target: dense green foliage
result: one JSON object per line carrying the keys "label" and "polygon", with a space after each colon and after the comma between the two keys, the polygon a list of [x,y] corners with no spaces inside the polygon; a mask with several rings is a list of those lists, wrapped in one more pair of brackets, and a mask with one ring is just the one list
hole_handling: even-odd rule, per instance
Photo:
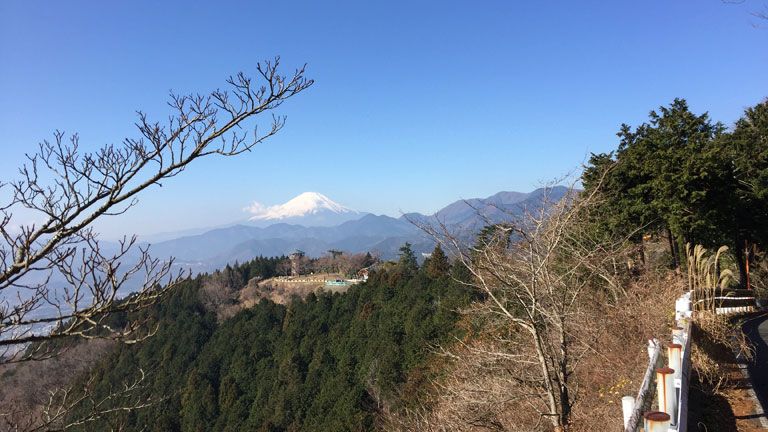
{"label": "dense green foliage", "polygon": [[[601,187],[606,197],[601,214],[608,216],[596,222],[603,230],[622,233],[638,243],[645,234],[661,234],[667,237],[673,266],[680,266],[682,245],[688,243],[714,247],[729,243],[736,251],[743,251],[745,241],[765,246],[767,240],[768,204],[768,101],[748,110],[730,132],[719,123],[712,123],[707,114],[698,115],[692,114],[685,100],[675,99],[669,107],[660,107],[659,112],[651,111],[650,120],[634,129],[623,124],[619,133],[620,141],[617,151],[607,154],[593,154],[582,178],[585,190],[589,192]],[[744,265],[741,253],[736,254],[743,273]]]}
{"label": "dense green foliage", "polygon": [[[471,293],[449,276],[450,268],[441,250],[430,264],[416,269],[406,250],[403,264],[388,271],[373,272],[368,282],[353,286],[344,294],[312,294],[305,301],[295,296],[287,306],[264,300],[217,325],[215,314],[201,307],[197,293],[206,275],[188,281],[163,303],[145,312],[149,325],[158,325],[157,334],[138,346],[120,346],[92,373],[97,384],[97,395],[103,395],[136,377],[141,369],[148,372],[144,387],[131,396],[135,401],[156,401],[152,406],[127,413],[123,412],[86,424],[84,430],[106,429],[106,421],[122,424],[126,430],[191,431],[226,430],[296,430],[319,431],[371,430],[382,406],[398,409],[414,402],[414,395],[409,389],[423,379],[429,352],[425,344],[445,340],[455,330],[456,308],[471,301]],[[224,270],[235,279],[244,280],[257,275],[262,265],[266,274],[274,270],[276,261],[260,260]],[[83,414],[90,408],[84,404],[72,417]],[[464,277],[457,269],[455,276]]]}

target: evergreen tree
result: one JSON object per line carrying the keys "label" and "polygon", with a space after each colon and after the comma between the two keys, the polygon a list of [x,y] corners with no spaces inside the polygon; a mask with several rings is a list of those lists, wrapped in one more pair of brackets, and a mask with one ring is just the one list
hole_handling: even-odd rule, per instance
{"label": "evergreen tree", "polygon": [[374,264],[376,263],[376,259],[369,253],[371,252],[366,252],[366,254],[362,267],[365,268],[369,267]]}
{"label": "evergreen tree", "polygon": [[407,275],[411,275],[415,273],[418,269],[418,265],[416,257],[414,253],[411,248],[411,244],[407,242],[398,250],[400,251],[399,255],[398,266],[401,271]]}
{"label": "evergreen tree", "polygon": [[620,143],[616,152],[593,155],[582,176],[585,191],[589,193],[600,187],[605,198],[599,218],[595,219],[596,229],[631,234],[630,239],[639,243],[643,234],[663,232],[668,239],[674,266],[679,267],[683,243],[697,243],[712,248],[725,244],[730,244],[740,268],[742,284],[746,275],[744,257],[745,244],[768,244],[768,145],[768,100],[748,109],[729,134],[720,123],[712,123],[707,114],[693,115],[684,100],[678,98],[669,106],[650,113],[650,121],[633,129],[623,124],[619,133]]}
{"label": "evergreen tree", "polygon": [[674,266],[679,268],[681,245],[687,242],[711,246],[722,244],[724,239],[717,225],[716,201],[720,194],[711,190],[713,185],[723,185],[722,172],[723,162],[714,151],[716,138],[725,130],[720,123],[712,123],[707,114],[697,115],[691,113],[685,99],[675,99],[669,107],[660,107],[659,112],[651,111],[649,122],[641,124],[634,130],[625,123],[618,134],[620,141],[614,160],[611,154],[593,155],[583,175],[585,190],[589,192],[599,185],[610,199],[605,205],[608,209],[602,213],[610,216],[608,222],[601,222],[606,228],[630,231],[637,230],[633,239],[638,240],[644,232],[666,231]]}
{"label": "evergreen tree", "polygon": [[434,249],[426,266],[427,270],[427,276],[432,279],[436,279],[449,274],[450,270],[450,264],[447,257],[438,243]]}
{"label": "evergreen tree", "polygon": [[728,182],[719,188],[720,194],[717,207],[720,227],[725,231],[730,240],[739,265],[742,284],[746,279],[746,267],[744,257],[744,248],[749,244],[755,243],[763,245],[768,244],[768,99],[754,107],[748,108],[736,124],[732,132],[721,136],[713,153],[723,160],[723,180]]}

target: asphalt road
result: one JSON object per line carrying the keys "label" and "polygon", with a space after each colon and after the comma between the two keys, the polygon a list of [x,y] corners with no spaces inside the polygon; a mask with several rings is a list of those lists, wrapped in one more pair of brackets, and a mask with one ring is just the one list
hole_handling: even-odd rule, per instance
{"label": "asphalt road", "polygon": [[752,387],[757,397],[763,408],[763,412],[768,412],[768,313],[761,316],[748,320],[744,323],[742,327],[746,335],[752,342],[755,348],[755,357],[753,361],[747,363],[750,376],[752,380]]}

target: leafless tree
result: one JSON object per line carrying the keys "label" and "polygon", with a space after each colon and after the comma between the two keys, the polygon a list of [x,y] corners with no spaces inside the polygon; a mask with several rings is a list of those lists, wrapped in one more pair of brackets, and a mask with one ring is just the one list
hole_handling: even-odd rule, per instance
{"label": "leafless tree", "polygon": [[[125,139],[120,145],[107,145],[94,152],[82,152],[77,134],[68,137],[62,132],[56,132],[52,141],[43,141],[35,152],[27,155],[28,161],[20,170],[20,179],[0,184],[6,200],[0,204],[0,348],[5,349],[3,362],[40,358],[51,354],[46,349],[23,356],[10,356],[14,348],[27,343],[74,337],[88,338],[107,337],[131,344],[151,334],[153,329],[141,330],[141,323],[130,322],[123,328],[110,328],[106,319],[112,312],[137,310],[157,302],[185,277],[181,273],[171,274],[173,259],[161,260],[150,256],[147,248],[137,246],[135,237],[124,237],[116,252],[109,253],[91,227],[95,221],[106,216],[124,213],[135,204],[141,192],[180,173],[193,161],[208,156],[235,156],[249,151],[256,145],[275,134],[285,125],[285,117],[272,115],[270,126],[261,134],[255,121],[246,132],[246,121],[277,108],[286,100],[308,88],[314,82],[305,77],[304,66],[287,77],[278,72],[279,58],[257,65],[259,81],[240,73],[228,79],[228,90],[217,89],[206,95],[170,95],[169,105],[173,113],[165,122],[152,121],[143,112],[138,112],[138,137]],[[126,296],[127,280],[141,277],[139,289]],[[18,225],[18,211],[43,222]],[[128,264],[126,258],[130,252],[139,255]],[[62,285],[52,282],[61,277],[65,281]],[[41,325],[56,331],[39,331]]]}
{"label": "leafless tree", "polygon": [[279,276],[290,276],[292,267],[290,259],[286,258],[280,260],[276,266],[276,274]]}
{"label": "leafless tree", "polygon": [[241,289],[245,284],[241,279],[238,273],[228,267],[224,270],[215,272],[204,279],[200,289],[198,295],[203,306],[208,310],[215,312],[219,320],[223,320],[232,316],[237,312],[237,290]]}
{"label": "leafless tree", "polygon": [[[541,426],[541,422],[556,430],[567,430],[571,422],[572,410],[579,393],[579,383],[573,373],[584,357],[596,353],[596,338],[591,326],[602,305],[617,301],[624,293],[622,281],[628,272],[626,238],[608,238],[595,227],[597,193],[586,196],[571,188],[568,194],[557,202],[546,198],[541,206],[507,223],[493,225],[481,235],[476,243],[469,245],[464,237],[452,234],[445,225],[424,226],[473,276],[470,284],[483,293],[487,301],[476,303],[466,312],[483,322],[484,335],[460,343],[457,348],[442,351],[460,365],[454,369],[459,372],[442,385],[443,397],[453,401],[441,423],[453,418],[455,427],[425,428],[435,430],[472,430],[476,427],[502,430],[502,425],[510,425],[515,430],[533,430]],[[504,411],[494,409],[493,404],[519,407],[513,417],[502,418],[490,414]]]}
{"label": "leafless tree", "polygon": [[365,266],[366,260],[366,254],[362,253],[358,253],[356,254],[346,254],[341,256],[338,264],[339,272],[344,276],[353,275],[356,277],[357,272]]}
{"label": "leafless tree", "polygon": [[[14,422],[13,415],[4,412],[6,430],[33,432],[52,431],[63,431],[80,426],[86,426],[98,420],[104,420],[110,427],[111,431],[123,430],[125,426],[121,419],[110,415],[116,413],[133,411],[148,407],[168,397],[140,399],[138,392],[145,384],[146,375],[144,370],[139,369],[135,378],[115,388],[106,395],[96,398],[91,390],[97,383],[94,377],[90,377],[82,386],[68,386],[50,391],[44,397],[44,403],[36,410],[35,415],[27,418],[25,422]],[[84,413],[74,417],[70,414],[76,409],[80,409]],[[30,413],[11,413],[23,419]]]}
{"label": "leafless tree", "polygon": [[0,430],[29,430],[44,424],[46,416],[44,411],[52,406],[50,393],[59,394],[66,390],[71,391],[71,384],[90,369],[98,361],[108,354],[115,346],[115,342],[107,339],[98,339],[75,345],[52,358],[37,362],[22,362],[0,365],[1,384],[0,389]]}

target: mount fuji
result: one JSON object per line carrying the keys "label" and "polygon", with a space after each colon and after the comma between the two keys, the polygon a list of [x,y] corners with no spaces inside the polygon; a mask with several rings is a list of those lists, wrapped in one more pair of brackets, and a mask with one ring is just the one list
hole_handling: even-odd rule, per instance
{"label": "mount fuji", "polygon": [[249,218],[249,225],[260,227],[265,227],[278,223],[284,223],[294,225],[300,225],[308,227],[335,226],[345,222],[359,219],[367,214],[344,206],[333,201],[321,193],[315,192],[305,192],[283,204],[268,206],[255,202],[243,210],[251,214]]}
{"label": "mount fuji", "polygon": [[442,224],[469,242],[473,240],[474,234],[486,224],[515,220],[523,216],[526,210],[535,210],[564,198],[569,189],[559,186],[552,188],[538,189],[530,193],[501,192],[489,197],[456,201],[431,215],[408,213],[399,218],[360,212],[343,206],[318,193],[306,192],[283,204],[270,206],[254,203],[245,209],[250,215],[250,220],[237,224],[209,229],[194,235],[184,235],[163,241],[153,242],[151,251],[154,256],[176,256],[175,266],[198,273],[213,270],[238,261],[243,262],[258,256],[282,256],[301,248],[310,257],[322,256],[332,249],[353,253],[362,252],[378,252],[383,259],[397,259],[400,247],[407,241],[418,256],[432,251],[436,241],[413,223]]}

